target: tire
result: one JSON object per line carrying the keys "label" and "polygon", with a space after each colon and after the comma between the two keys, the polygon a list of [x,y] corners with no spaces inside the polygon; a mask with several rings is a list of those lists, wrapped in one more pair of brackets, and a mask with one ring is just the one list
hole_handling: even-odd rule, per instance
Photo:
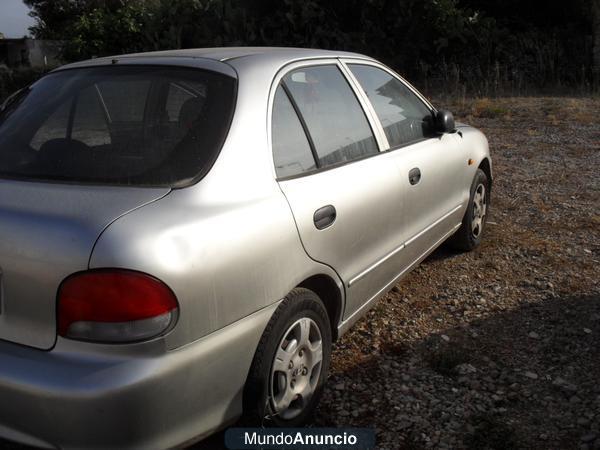
{"label": "tire", "polygon": [[449,243],[454,249],[461,251],[471,251],[480,245],[489,211],[489,203],[490,186],[488,178],[484,171],[477,169],[475,176],[471,185],[469,202],[467,210],[463,218],[461,226],[454,235],[450,238]]}
{"label": "tire", "polygon": [[[328,315],[323,303],[314,292],[303,288],[296,288],[290,292],[277,308],[263,333],[254,357],[244,391],[244,421],[249,425],[288,427],[295,427],[306,423],[312,416],[320,398],[329,366],[332,341]],[[319,363],[319,343],[320,342],[320,361]]]}

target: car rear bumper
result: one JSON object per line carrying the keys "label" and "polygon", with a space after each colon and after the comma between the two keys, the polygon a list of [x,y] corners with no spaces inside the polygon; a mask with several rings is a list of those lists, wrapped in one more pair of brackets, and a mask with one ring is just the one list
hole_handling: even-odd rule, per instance
{"label": "car rear bumper", "polygon": [[278,303],[274,304],[191,344],[167,353],[161,341],[120,347],[78,343],[60,339],[53,350],[46,352],[0,341],[0,436],[23,443],[50,448],[113,448],[126,449],[169,448],[209,434],[241,414],[243,387],[259,338]]}

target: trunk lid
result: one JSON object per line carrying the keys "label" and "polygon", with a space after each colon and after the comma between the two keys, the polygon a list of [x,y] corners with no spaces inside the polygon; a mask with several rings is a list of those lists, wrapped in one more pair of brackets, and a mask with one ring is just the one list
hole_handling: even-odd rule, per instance
{"label": "trunk lid", "polygon": [[56,341],[56,294],[61,281],[70,274],[87,269],[91,252],[98,237],[109,224],[122,215],[169,194],[170,188],[148,188],[89,186],[0,180],[0,339],[43,349],[50,349]]}

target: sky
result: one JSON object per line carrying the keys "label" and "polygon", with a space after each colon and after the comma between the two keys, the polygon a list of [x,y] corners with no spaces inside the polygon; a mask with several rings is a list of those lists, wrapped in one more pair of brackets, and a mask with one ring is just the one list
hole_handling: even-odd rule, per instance
{"label": "sky", "polygon": [[0,0],[0,32],[3,33],[6,38],[15,38],[22,37],[25,35],[29,35],[28,27],[34,24],[34,20],[28,16],[29,8],[23,4],[22,0]]}

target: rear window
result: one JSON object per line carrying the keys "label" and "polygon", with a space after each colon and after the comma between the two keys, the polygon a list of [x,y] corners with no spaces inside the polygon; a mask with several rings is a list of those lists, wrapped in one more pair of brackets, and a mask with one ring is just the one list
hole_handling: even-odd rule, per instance
{"label": "rear window", "polygon": [[200,178],[210,169],[220,150],[229,128],[235,101],[236,80],[223,74],[196,69],[137,65],[74,69],[51,73],[14,97],[0,115],[0,176],[21,179],[35,179],[100,184],[148,186],[184,186]]}

